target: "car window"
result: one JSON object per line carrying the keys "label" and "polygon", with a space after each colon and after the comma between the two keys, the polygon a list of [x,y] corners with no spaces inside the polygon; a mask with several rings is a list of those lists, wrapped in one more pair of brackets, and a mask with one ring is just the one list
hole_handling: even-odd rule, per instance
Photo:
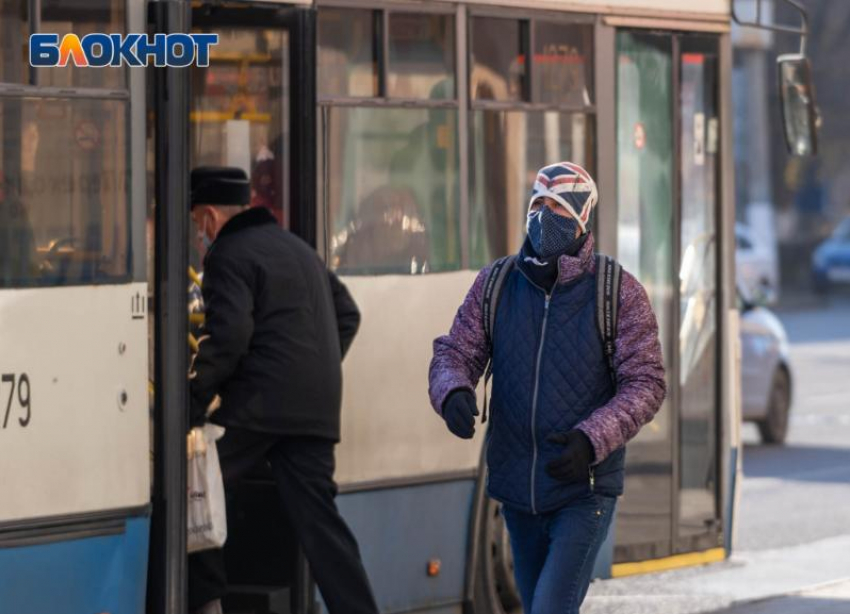
{"label": "car window", "polygon": [[833,234],[833,238],[837,241],[842,242],[850,242],[850,218],[845,218],[836,228]]}
{"label": "car window", "polygon": [[736,233],[736,245],[737,249],[742,250],[752,250],[753,246],[750,240],[746,237],[740,233]]}

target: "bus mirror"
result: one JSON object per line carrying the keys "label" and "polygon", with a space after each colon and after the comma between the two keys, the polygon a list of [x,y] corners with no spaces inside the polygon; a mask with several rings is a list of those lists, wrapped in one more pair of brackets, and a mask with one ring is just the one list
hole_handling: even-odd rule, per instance
{"label": "bus mirror", "polygon": [[810,61],[802,54],[786,54],[778,58],[780,98],[786,143],[789,153],[796,156],[815,155],[817,151],[817,133],[819,119],[814,100],[814,90],[811,79]]}

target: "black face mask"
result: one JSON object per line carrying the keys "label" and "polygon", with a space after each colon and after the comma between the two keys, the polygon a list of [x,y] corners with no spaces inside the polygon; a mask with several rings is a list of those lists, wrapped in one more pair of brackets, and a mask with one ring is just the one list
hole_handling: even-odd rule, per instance
{"label": "black face mask", "polygon": [[548,207],[544,206],[538,211],[529,216],[527,227],[528,236],[535,251],[541,259],[548,259],[562,255],[575,255],[583,242],[582,235],[576,236],[579,226],[578,221],[572,217],[559,216]]}

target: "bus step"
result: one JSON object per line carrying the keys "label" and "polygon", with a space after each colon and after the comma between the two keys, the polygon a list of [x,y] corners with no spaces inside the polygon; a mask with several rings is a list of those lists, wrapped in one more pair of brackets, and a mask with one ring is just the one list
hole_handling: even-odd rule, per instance
{"label": "bus step", "polygon": [[291,614],[290,601],[290,591],[288,587],[280,587],[260,585],[232,585],[228,587],[228,593],[223,599],[223,609],[229,614]]}

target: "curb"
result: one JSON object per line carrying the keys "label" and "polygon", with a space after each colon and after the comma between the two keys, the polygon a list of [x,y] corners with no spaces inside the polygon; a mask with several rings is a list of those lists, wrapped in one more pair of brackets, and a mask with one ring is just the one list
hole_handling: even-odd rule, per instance
{"label": "curb", "polygon": [[733,601],[731,605],[723,609],[704,613],[706,614],[736,614],[736,611],[742,608],[747,608],[780,600],[789,597],[802,596],[821,591],[832,587],[850,583],[850,577],[837,580],[832,580],[814,584],[805,588],[791,591],[770,596],[766,596],[753,599],[744,599]]}

